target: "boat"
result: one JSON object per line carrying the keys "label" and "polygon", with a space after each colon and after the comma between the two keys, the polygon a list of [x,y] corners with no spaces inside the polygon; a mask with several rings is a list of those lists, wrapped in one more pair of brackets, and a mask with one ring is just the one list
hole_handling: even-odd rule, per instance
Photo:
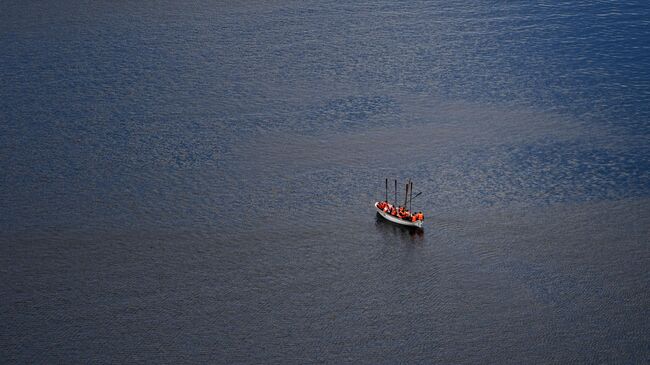
{"label": "boat", "polygon": [[[411,214],[411,210],[406,208],[411,206],[413,197],[414,199],[422,193],[421,192],[413,196],[413,183],[410,181],[406,184],[404,206],[398,206],[397,201],[397,180],[395,180],[395,204],[390,204],[388,201],[388,179],[386,179],[386,191],[385,200],[381,202],[375,202],[374,205],[377,211],[377,213],[387,220],[394,223],[406,226],[413,227],[422,228],[423,222],[423,216],[420,211],[419,217],[416,213],[414,216],[420,218],[413,221]],[[408,218],[401,218],[396,215],[396,210],[402,211]],[[391,215],[391,210],[395,211]],[[410,190],[410,196],[408,195]]]}
{"label": "boat", "polygon": [[417,220],[414,222],[410,220],[403,219],[396,216],[394,216],[378,208],[379,202],[375,202],[374,206],[376,207],[377,213],[387,220],[394,223],[400,224],[405,226],[409,226],[413,227],[422,228],[422,225],[423,221],[421,220]]}

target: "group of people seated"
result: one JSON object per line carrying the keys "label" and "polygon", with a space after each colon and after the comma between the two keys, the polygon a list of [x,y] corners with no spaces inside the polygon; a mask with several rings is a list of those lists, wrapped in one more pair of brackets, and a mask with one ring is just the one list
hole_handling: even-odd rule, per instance
{"label": "group of people seated", "polygon": [[378,208],[389,214],[390,214],[401,219],[408,220],[412,222],[421,221],[425,218],[422,212],[413,213],[409,212],[406,208],[401,206],[397,208],[388,202],[387,201],[383,201],[378,203]]}

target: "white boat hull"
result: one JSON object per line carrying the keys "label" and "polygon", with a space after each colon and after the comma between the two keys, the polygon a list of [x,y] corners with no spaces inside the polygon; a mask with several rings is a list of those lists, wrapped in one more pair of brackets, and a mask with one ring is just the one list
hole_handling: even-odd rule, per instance
{"label": "white boat hull", "polygon": [[414,222],[402,219],[385,212],[382,210],[378,208],[378,202],[376,202],[375,207],[378,213],[384,218],[391,222],[406,226],[408,226],[420,228],[422,227],[422,221],[418,220]]}

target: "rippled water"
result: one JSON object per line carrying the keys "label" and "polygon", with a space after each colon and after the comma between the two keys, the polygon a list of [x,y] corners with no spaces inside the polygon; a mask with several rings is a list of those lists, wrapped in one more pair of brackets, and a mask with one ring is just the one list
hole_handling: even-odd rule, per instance
{"label": "rippled water", "polygon": [[[396,363],[488,363],[605,362],[644,363],[649,360],[650,256],[650,7],[644,2],[326,2],[131,2],[95,4],[75,0],[54,4],[10,1],[0,5],[0,273],[1,357],[9,362]],[[421,195],[413,204],[427,215],[423,231],[404,230],[377,218],[371,204],[383,196],[385,178],[412,179]]]}

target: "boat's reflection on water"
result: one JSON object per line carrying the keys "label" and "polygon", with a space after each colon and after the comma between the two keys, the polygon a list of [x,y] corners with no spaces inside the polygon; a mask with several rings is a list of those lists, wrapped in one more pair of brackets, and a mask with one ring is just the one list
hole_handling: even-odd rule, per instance
{"label": "boat's reflection on water", "polygon": [[391,234],[399,237],[403,239],[407,239],[411,241],[420,243],[423,242],[424,237],[424,233],[423,229],[417,227],[405,226],[393,223],[385,219],[378,213],[376,213],[376,223],[375,225],[378,231],[379,231],[383,234]]}

